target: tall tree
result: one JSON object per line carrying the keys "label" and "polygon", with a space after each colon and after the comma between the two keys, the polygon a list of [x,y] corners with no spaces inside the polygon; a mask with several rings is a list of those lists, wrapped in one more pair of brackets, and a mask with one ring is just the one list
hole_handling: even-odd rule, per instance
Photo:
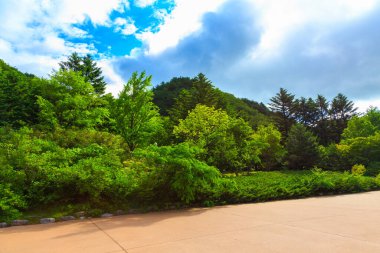
{"label": "tall tree", "polygon": [[309,128],[310,128],[314,127],[318,119],[318,106],[311,97],[307,99],[303,97],[300,97],[302,98],[296,100],[295,103],[295,109],[294,109],[296,120]]}
{"label": "tall tree", "polygon": [[73,127],[84,128],[98,128],[109,118],[109,111],[105,106],[107,101],[95,94],[93,86],[90,83],[86,82],[84,77],[77,72],[60,70],[53,75],[51,79],[41,89],[41,96],[37,96],[37,103],[39,107],[39,118],[41,126],[54,129],[58,126],[69,128]]}
{"label": "tall tree", "polygon": [[314,133],[318,136],[319,140],[319,141],[322,145],[326,145],[331,142],[329,138],[329,103],[325,97],[319,94],[315,100],[315,103],[317,107],[317,121],[316,125],[314,129]]}
{"label": "tall tree", "polygon": [[81,72],[86,82],[89,82],[93,86],[96,93],[100,95],[104,94],[105,90],[106,84],[103,77],[101,68],[97,66],[96,62],[92,58],[89,54],[85,56],[80,56],[75,52],[69,56],[67,60],[59,63],[60,69],[65,70],[70,70],[74,71]]}
{"label": "tall tree", "polygon": [[164,116],[169,116],[169,110],[174,106],[175,100],[179,95],[182,90],[190,90],[193,84],[193,79],[186,77],[174,77],[168,82],[164,82],[157,86],[153,88],[154,97],[153,102],[158,106],[160,110],[160,114]]}
{"label": "tall tree", "polygon": [[374,133],[380,132],[380,111],[375,108],[370,108],[366,113],[366,114],[360,117],[356,116],[353,117],[348,121],[347,128],[345,128],[342,135],[343,139],[349,139],[361,137],[368,137],[374,135],[376,134]]}
{"label": "tall tree", "polygon": [[18,127],[28,124],[36,124],[38,116],[37,118],[38,107],[36,103],[36,95],[39,95],[40,87],[41,83],[46,81],[29,74],[25,74],[6,64],[4,61],[0,60],[0,126],[7,125]]}
{"label": "tall tree", "polygon": [[190,90],[182,90],[178,97],[175,100],[174,106],[172,108],[169,112],[170,117],[174,123],[178,123],[180,119],[184,119],[188,114],[188,112],[194,109],[197,104],[205,105],[211,107],[220,107],[220,99],[219,95],[217,91],[214,87],[209,79],[203,74],[199,73],[193,80],[192,87]]}
{"label": "tall tree", "polygon": [[291,127],[294,123],[294,119],[295,115],[294,113],[295,105],[294,95],[288,92],[286,89],[280,88],[279,94],[278,92],[275,97],[270,98],[271,103],[269,105],[270,109],[275,113],[275,117],[277,125],[282,133],[284,137],[286,137]]}
{"label": "tall tree", "polygon": [[332,139],[336,143],[340,141],[340,138],[343,131],[347,126],[347,123],[350,118],[356,115],[356,110],[358,109],[354,107],[354,103],[347,98],[347,97],[340,93],[332,100],[329,112],[330,112],[330,117],[331,141]]}
{"label": "tall tree", "polygon": [[306,129],[306,127],[300,124],[296,124],[292,126],[289,132],[289,135],[287,139],[286,145],[288,165],[289,169],[309,169],[317,163],[319,158],[319,154],[318,143],[315,136],[311,132]]}
{"label": "tall tree", "polygon": [[255,163],[259,163],[259,155],[264,145],[253,139],[253,129],[242,119],[235,119],[228,116],[228,114],[220,109],[215,109],[204,105],[198,104],[188,115],[185,119],[181,119],[178,125],[174,127],[173,133],[182,141],[188,142],[200,147],[203,151],[203,158],[206,163],[213,165],[222,170],[237,171],[240,169],[253,166]]}
{"label": "tall tree", "polygon": [[158,111],[158,107],[152,102],[153,98],[153,93],[151,89],[151,76],[146,76],[145,71],[140,74],[134,72],[128,82],[120,93],[118,98],[115,100],[112,112],[116,122],[117,129],[127,143],[130,150],[132,151],[138,147],[142,147],[148,145],[151,141],[155,134],[159,131],[162,126],[162,122]]}

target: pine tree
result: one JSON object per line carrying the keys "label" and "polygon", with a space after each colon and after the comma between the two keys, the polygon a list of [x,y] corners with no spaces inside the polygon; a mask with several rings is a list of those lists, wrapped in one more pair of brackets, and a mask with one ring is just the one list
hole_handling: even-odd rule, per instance
{"label": "pine tree", "polygon": [[200,72],[193,80],[192,86],[190,90],[182,90],[178,97],[175,100],[174,106],[169,110],[169,114],[172,121],[176,124],[178,123],[180,119],[184,119],[188,114],[188,112],[192,110],[199,104],[205,105],[211,107],[219,108],[220,102],[220,97],[217,91],[214,87],[209,79],[207,79],[205,75]]}
{"label": "pine tree", "polygon": [[286,148],[288,155],[288,169],[309,169],[313,166],[318,162],[319,156],[318,143],[316,138],[311,132],[306,129],[306,127],[300,124],[296,124],[290,129],[286,144]]}
{"label": "pine tree", "polygon": [[343,132],[343,130],[347,127],[347,123],[349,119],[356,115],[357,108],[354,107],[354,103],[345,96],[340,93],[332,100],[329,112],[330,114],[330,126],[331,134],[330,139],[337,143],[340,141],[340,137]]}
{"label": "pine tree", "polygon": [[288,92],[286,89],[280,88],[280,92],[276,94],[276,96],[270,99],[271,103],[270,102],[269,107],[275,114],[275,116],[276,122],[280,130],[286,138],[291,127],[294,123],[294,119],[295,115],[294,112],[295,106],[294,95]]}
{"label": "pine tree", "polygon": [[74,71],[81,72],[83,77],[85,78],[85,81],[90,83],[94,87],[94,91],[99,95],[103,95],[105,91],[106,83],[102,74],[101,68],[97,66],[96,62],[92,58],[90,55],[88,55],[81,57],[76,52],[68,57],[67,61],[62,61],[64,62],[59,63],[61,70],[70,70]]}

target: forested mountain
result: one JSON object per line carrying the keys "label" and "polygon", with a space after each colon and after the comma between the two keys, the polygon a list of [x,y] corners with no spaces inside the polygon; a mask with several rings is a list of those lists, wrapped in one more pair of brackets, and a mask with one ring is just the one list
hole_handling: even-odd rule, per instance
{"label": "forested mountain", "polygon": [[268,124],[272,122],[271,118],[272,114],[270,110],[262,103],[258,103],[244,98],[238,98],[231,94],[222,91],[217,88],[201,73],[194,78],[184,77],[177,77],[173,78],[168,82],[164,82],[153,88],[154,97],[153,101],[160,109],[160,113],[164,116],[169,116],[174,122],[178,122],[179,119],[183,119],[187,116],[188,112],[195,108],[196,104],[202,104],[224,110],[231,116],[241,117],[249,123],[251,127],[256,128],[260,125],[264,124]]}

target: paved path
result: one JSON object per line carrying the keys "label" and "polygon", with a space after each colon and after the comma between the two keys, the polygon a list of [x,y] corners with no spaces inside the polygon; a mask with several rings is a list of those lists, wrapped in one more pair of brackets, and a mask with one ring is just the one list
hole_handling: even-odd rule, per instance
{"label": "paved path", "polygon": [[211,208],[132,215],[82,221],[74,221],[43,225],[33,225],[0,229],[0,253],[56,253],[60,252],[81,253],[112,253],[163,252],[168,253],[197,252],[271,252],[312,253],[345,252],[371,253],[380,252],[380,191],[359,194],[313,198],[298,200],[279,201],[266,203],[235,205]]}

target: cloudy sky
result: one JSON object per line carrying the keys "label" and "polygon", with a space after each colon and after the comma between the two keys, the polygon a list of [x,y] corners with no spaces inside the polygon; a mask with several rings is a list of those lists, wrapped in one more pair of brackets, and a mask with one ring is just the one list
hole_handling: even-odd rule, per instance
{"label": "cloudy sky", "polygon": [[146,71],[153,76],[154,85],[176,76],[193,76],[202,71],[219,88],[230,93],[265,103],[282,87],[299,96],[315,97],[319,93],[330,99],[340,92],[348,96],[363,110],[371,105],[380,107],[380,0],[171,0],[0,0],[0,58],[23,71],[46,77],[53,69],[57,69],[58,63],[72,53],[90,54],[98,61],[109,84],[107,89],[116,95],[133,71]]}

